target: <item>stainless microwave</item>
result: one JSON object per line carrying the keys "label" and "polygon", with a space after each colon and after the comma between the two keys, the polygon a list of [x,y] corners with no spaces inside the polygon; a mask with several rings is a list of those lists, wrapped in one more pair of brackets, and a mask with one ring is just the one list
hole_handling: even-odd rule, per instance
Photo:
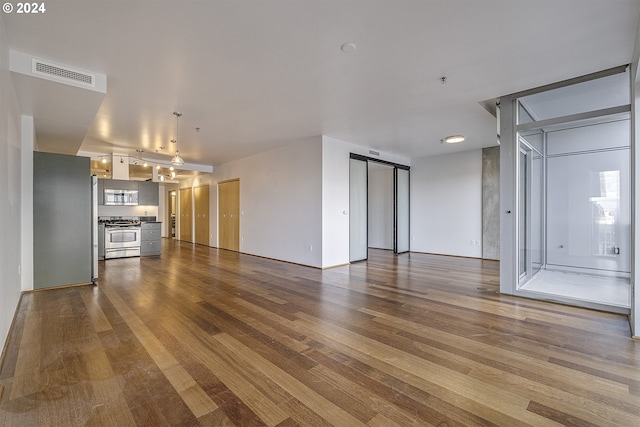
{"label": "stainless microwave", "polygon": [[104,205],[110,205],[129,206],[138,205],[138,190],[126,190],[108,189],[104,189]]}

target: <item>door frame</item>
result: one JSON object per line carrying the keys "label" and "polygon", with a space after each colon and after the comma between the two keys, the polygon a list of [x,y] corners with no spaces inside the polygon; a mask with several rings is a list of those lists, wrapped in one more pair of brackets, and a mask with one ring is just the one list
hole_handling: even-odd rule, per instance
{"label": "door frame", "polygon": [[[398,255],[404,253],[410,252],[410,166],[400,164],[354,153],[350,153],[349,159],[363,161],[368,163],[369,161],[387,165],[394,168],[393,175],[393,194],[393,209],[394,213],[393,238],[394,254]],[[397,173],[398,169],[407,170],[409,173],[408,179],[409,189],[409,195],[407,208],[409,212],[409,222],[407,229],[409,245],[406,251],[398,251],[398,194]],[[367,218],[366,221],[368,224],[368,196],[367,196],[365,212]],[[368,256],[361,260],[350,260],[350,262],[356,262],[368,260]],[[367,173],[366,192],[368,195],[368,182],[369,178]],[[368,238],[364,240],[368,246]],[[368,253],[368,247],[367,248],[367,255]]]}

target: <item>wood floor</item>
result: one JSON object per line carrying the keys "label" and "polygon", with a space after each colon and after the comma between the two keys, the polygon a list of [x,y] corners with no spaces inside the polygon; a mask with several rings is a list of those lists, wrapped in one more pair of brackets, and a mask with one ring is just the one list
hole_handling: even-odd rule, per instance
{"label": "wood floor", "polygon": [[370,261],[323,271],[164,239],[162,257],[109,260],[101,266],[99,285],[26,294],[22,299],[0,374],[0,426],[101,426],[224,425],[247,426],[411,426],[502,425],[640,426],[640,342],[629,339],[629,324],[623,316],[498,295],[498,262],[408,253],[397,258],[386,251],[370,251]]}

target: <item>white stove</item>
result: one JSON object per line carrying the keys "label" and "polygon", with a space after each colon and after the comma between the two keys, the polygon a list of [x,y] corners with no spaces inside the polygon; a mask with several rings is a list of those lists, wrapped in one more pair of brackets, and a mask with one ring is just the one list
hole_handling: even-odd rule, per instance
{"label": "white stove", "polygon": [[141,221],[132,219],[114,219],[102,221],[105,225],[105,259],[140,256],[141,240]]}

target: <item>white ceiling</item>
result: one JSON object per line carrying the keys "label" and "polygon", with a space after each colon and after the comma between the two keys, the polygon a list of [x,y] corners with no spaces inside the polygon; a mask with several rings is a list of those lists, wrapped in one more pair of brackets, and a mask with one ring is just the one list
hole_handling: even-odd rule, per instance
{"label": "white ceiling", "polygon": [[[435,0],[413,1],[338,0],[278,1],[60,1],[48,0],[45,13],[33,15],[6,14],[2,15],[11,49],[82,70],[108,75],[107,94],[96,108],[95,97],[61,96],[56,83],[44,85],[37,96],[19,94],[23,109],[34,114],[38,141],[54,150],[82,151],[135,154],[135,149],[143,149],[146,158],[170,159],[175,128],[174,110],[182,112],[177,146],[187,162],[214,165],[322,134],[410,158],[495,145],[496,121],[479,103],[485,100],[631,62],[640,11],[640,0]],[[465,134],[468,140],[458,145],[439,144],[441,139],[450,134]],[[97,111],[93,119],[74,120],[73,111]],[[343,54],[341,44],[355,42],[357,50]],[[440,76],[447,76],[447,84],[441,84]],[[42,105],[41,99],[58,99]]]}

